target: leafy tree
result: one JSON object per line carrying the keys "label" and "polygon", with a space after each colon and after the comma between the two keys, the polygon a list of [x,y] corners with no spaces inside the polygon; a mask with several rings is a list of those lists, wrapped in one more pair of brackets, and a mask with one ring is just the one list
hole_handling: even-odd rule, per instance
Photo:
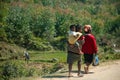
{"label": "leafy tree", "polygon": [[9,41],[10,39],[13,43],[14,42],[17,44],[28,44],[29,42],[29,40],[31,36],[31,32],[29,28],[29,20],[32,20],[29,18],[31,18],[29,14],[28,15],[29,11],[29,10],[21,8],[22,7],[17,6],[15,7],[11,7],[9,10],[9,14],[6,18],[6,22],[7,24],[5,28]]}
{"label": "leafy tree", "polygon": [[120,15],[118,18],[112,21],[109,21],[106,26],[105,29],[107,33],[111,34],[112,32],[112,34],[116,32],[116,30],[118,30],[120,26],[119,21],[120,23]]}
{"label": "leafy tree", "polygon": [[66,21],[67,23],[70,18],[68,17],[70,16],[62,13],[56,12],[56,19],[55,26],[56,32],[56,36],[65,36],[63,35],[67,34],[67,28],[70,26],[66,25],[65,26]]}
{"label": "leafy tree", "polygon": [[0,27],[0,41],[7,41],[7,36],[5,31],[3,27]]}
{"label": "leafy tree", "polygon": [[91,15],[96,15],[97,14],[99,10],[99,6],[97,5],[95,6],[89,6],[86,8]]}
{"label": "leafy tree", "polygon": [[67,14],[63,12],[59,12],[59,11],[54,14],[56,14],[56,18],[55,27],[56,33],[53,43],[52,41],[52,45],[56,47],[61,50],[65,50],[66,46],[66,43],[69,26],[73,23],[70,22],[74,21],[74,19],[72,15],[71,14]]}
{"label": "leafy tree", "polygon": [[[119,37],[120,32],[119,34],[120,27],[120,23],[119,25],[120,20],[120,16],[114,20],[110,21],[108,21],[108,23],[106,25],[105,29],[105,33],[109,35],[110,35],[108,40],[112,39],[111,40],[111,44],[113,42],[117,44],[119,47],[120,43],[119,45],[120,38]],[[106,35],[106,36],[107,36],[108,35]]]}
{"label": "leafy tree", "polygon": [[32,23],[33,23],[31,27],[31,29],[35,35],[36,37],[40,37],[49,41],[52,40],[55,34],[54,20],[54,16],[53,18],[54,14],[50,11],[51,10],[45,9],[41,11],[39,15],[38,13],[38,15],[34,17],[36,19],[33,19]]}
{"label": "leafy tree", "polygon": [[74,0],[77,1],[81,1],[82,3],[86,3],[87,0]]}
{"label": "leafy tree", "polygon": [[[120,23],[119,25],[120,20],[120,16],[112,22],[112,25],[110,31],[112,31],[112,32],[115,37],[114,36],[115,42],[118,46],[120,46],[120,42],[119,44],[120,38],[120,31],[119,33],[120,29]],[[112,30],[113,28],[113,32]]]}
{"label": "leafy tree", "polygon": [[10,6],[8,4],[2,1],[0,1],[0,26],[3,26],[5,24],[4,19],[4,18],[8,13],[7,14],[8,10],[7,8]]}
{"label": "leafy tree", "polygon": [[120,3],[117,3],[115,7],[116,7],[117,12],[120,16]]}
{"label": "leafy tree", "polygon": [[[11,42],[22,45],[29,45],[29,48],[33,48],[39,50],[49,50],[52,48],[51,43],[53,46],[63,50],[66,46],[65,45],[67,38],[67,32],[69,28],[69,25],[74,24],[79,24],[83,25],[88,24],[92,25],[93,31],[93,35],[94,33],[98,40],[99,39],[106,34],[105,36],[110,42],[110,38],[114,39],[112,41],[120,42],[119,41],[119,23],[120,21],[118,17],[120,12],[119,4],[119,0],[102,0],[104,1],[98,0],[1,0],[0,3],[0,40],[3,41],[8,40],[8,42]],[[11,6],[10,7],[10,8],[7,7]],[[49,46],[49,47],[46,46],[50,45]],[[42,41],[44,40],[45,42]]]}

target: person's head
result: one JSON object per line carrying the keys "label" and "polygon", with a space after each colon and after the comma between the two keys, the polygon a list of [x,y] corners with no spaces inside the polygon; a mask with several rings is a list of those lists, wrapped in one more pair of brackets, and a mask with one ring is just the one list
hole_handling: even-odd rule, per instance
{"label": "person's head", "polygon": [[76,32],[82,32],[82,26],[78,24],[76,26]]}
{"label": "person's head", "polygon": [[91,33],[92,28],[91,25],[85,25],[84,28],[84,32],[87,33]]}
{"label": "person's head", "polygon": [[70,25],[70,29],[71,31],[75,31],[76,30],[75,25]]}

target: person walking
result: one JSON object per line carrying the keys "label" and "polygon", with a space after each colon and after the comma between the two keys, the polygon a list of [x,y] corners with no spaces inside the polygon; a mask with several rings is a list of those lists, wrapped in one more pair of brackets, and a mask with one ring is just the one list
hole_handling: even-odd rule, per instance
{"label": "person walking", "polygon": [[[83,52],[81,51],[82,47],[83,43],[84,45],[85,39],[84,41],[85,37],[83,35],[76,41],[78,42],[80,46],[79,45],[80,50],[80,54],[81,52],[80,57],[81,61],[78,61],[78,76],[82,77],[83,75],[81,72],[81,68],[82,60],[82,56]],[[76,24],[76,32],[82,33],[82,26],[78,24],[77,26]]]}
{"label": "person walking", "polygon": [[92,33],[92,29],[91,25],[85,25],[84,28],[85,36],[84,34],[85,40],[85,42],[82,47],[82,51],[84,54],[84,59],[85,63],[84,70],[87,75],[89,71],[89,67],[90,65],[93,61],[94,54],[97,54],[97,47],[96,40],[93,34]]}
{"label": "person walking", "polygon": [[[77,46],[75,42],[75,44],[71,44],[68,42],[67,41],[68,46],[67,47],[67,54],[68,52],[67,56],[67,60],[69,72],[68,77],[72,77],[74,75],[71,74],[72,70],[73,63],[77,61],[78,65],[78,76],[80,77],[84,76],[80,73],[81,67],[80,63],[81,65],[81,56],[82,52],[80,48],[81,45],[79,43]],[[74,28],[74,30],[76,30],[76,26],[75,25],[71,25],[70,28]]]}

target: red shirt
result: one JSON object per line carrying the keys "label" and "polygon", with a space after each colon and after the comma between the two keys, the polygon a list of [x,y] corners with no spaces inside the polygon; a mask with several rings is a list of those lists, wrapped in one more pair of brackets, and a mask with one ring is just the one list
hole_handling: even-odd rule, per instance
{"label": "red shirt", "polygon": [[85,38],[85,42],[82,47],[82,49],[83,53],[88,54],[92,54],[97,53],[97,46],[95,37],[91,34],[88,34],[84,36]]}
{"label": "red shirt", "polygon": [[85,37],[83,35],[77,40],[84,40]]}

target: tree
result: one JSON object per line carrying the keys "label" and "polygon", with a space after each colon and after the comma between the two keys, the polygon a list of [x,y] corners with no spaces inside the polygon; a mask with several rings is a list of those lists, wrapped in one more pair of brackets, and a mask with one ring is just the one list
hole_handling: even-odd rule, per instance
{"label": "tree", "polygon": [[53,38],[55,34],[54,20],[54,15],[51,11],[47,9],[43,9],[38,15],[34,16],[34,18],[32,22],[31,30],[32,30],[36,37],[38,37],[48,40],[48,41],[53,40]]}
{"label": "tree", "polygon": [[67,26],[64,25],[67,21],[68,20],[70,19],[67,17],[68,16],[62,13],[56,12],[56,19],[55,26],[56,32],[56,36],[64,36],[67,32]]}
{"label": "tree", "polygon": [[14,7],[10,7],[9,9],[9,13],[6,17],[6,19],[5,19],[7,24],[5,28],[7,35],[7,36],[10,42],[11,41],[17,43],[15,44],[20,44],[20,45],[24,44],[28,44],[29,42],[29,40],[31,36],[31,32],[29,26],[29,22],[31,19],[29,18],[31,18],[29,14],[28,15],[29,11],[28,9],[23,9],[22,7],[16,6]]}

